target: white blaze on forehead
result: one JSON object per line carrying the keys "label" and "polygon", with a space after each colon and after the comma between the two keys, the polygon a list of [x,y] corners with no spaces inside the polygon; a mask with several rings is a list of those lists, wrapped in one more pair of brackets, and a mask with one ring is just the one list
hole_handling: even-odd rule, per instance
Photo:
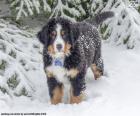
{"label": "white blaze on forehead", "polygon": [[54,49],[57,53],[58,51],[56,47],[57,44],[61,44],[62,46],[62,51],[64,51],[64,41],[61,35],[62,26],[59,24],[56,25],[56,30],[57,34],[54,44]]}
{"label": "white blaze on forehead", "polygon": [[56,27],[56,31],[58,36],[60,36],[60,34],[62,27],[60,24],[57,24]]}

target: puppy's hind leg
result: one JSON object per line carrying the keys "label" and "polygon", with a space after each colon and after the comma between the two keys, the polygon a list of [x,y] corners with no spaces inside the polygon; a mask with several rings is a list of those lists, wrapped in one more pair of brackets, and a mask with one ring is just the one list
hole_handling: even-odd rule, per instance
{"label": "puppy's hind leg", "polygon": [[97,51],[96,52],[95,57],[93,62],[91,66],[92,72],[93,70],[95,80],[98,80],[96,79],[103,75],[104,71],[104,67],[103,60],[101,56],[101,50]]}
{"label": "puppy's hind leg", "polygon": [[101,78],[99,77],[103,75],[103,71],[102,70],[98,68],[96,64],[92,64],[91,67],[92,71],[94,75],[95,80],[98,80],[96,79]]}

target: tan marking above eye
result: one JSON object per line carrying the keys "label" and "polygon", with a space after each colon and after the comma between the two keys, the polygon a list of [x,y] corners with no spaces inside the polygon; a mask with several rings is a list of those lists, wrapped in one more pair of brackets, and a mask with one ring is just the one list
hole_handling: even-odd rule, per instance
{"label": "tan marking above eye", "polygon": [[61,34],[62,36],[66,33],[65,32],[64,30],[61,30]]}
{"label": "tan marking above eye", "polygon": [[55,37],[57,34],[57,32],[55,31],[53,31],[49,34],[53,37]]}

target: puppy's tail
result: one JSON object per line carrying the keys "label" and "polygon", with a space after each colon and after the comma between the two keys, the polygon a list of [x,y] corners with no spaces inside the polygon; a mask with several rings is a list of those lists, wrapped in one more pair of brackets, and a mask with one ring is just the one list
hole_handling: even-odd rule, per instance
{"label": "puppy's tail", "polygon": [[108,18],[110,18],[114,16],[114,12],[110,11],[105,11],[107,12],[103,12],[99,14],[96,14],[93,18],[89,19],[86,19],[85,22],[92,24],[96,26],[98,26],[100,24]]}

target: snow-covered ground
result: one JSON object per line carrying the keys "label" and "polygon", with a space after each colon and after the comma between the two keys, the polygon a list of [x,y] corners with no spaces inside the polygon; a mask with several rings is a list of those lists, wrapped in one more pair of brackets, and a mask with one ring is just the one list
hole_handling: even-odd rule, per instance
{"label": "snow-covered ground", "polygon": [[[45,74],[43,68],[41,53],[41,45],[32,34],[23,31],[15,26],[10,24],[4,20],[0,20],[0,113],[4,112],[29,113],[46,113],[47,116],[88,116],[140,116],[140,91],[139,93],[140,85],[140,49],[139,45],[140,35],[140,16],[138,12],[133,8],[129,8],[124,1],[128,0],[118,0],[113,4],[114,0],[109,0],[105,8],[104,7],[102,11],[111,10],[115,12],[115,17],[112,18],[106,21],[102,24],[102,34],[104,38],[107,38],[106,42],[103,42],[103,48],[102,48],[105,66],[105,70],[106,74],[99,79],[98,80],[94,80],[91,70],[88,70],[86,77],[87,88],[85,92],[86,94],[86,100],[79,104],[66,104],[62,103],[57,105],[51,105],[49,101],[49,97]],[[40,23],[32,21],[26,20],[32,27],[31,33],[33,33],[39,25],[45,23],[40,20]],[[0,12],[2,17],[6,11],[8,16],[9,14],[6,7],[2,5],[2,2],[0,2],[0,7],[3,6],[6,10]],[[100,10],[100,7],[96,10],[96,11]],[[134,48],[135,49],[125,49],[128,48]]]}
{"label": "snow-covered ground", "polygon": [[[41,45],[37,42],[36,38],[32,36],[32,34],[23,31],[15,26],[10,24],[4,20],[0,20],[0,113],[8,112],[23,113],[27,112],[28,113],[46,113],[47,116],[89,116],[140,116],[140,91],[139,93],[140,85],[140,49],[139,44],[140,38],[140,16],[138,12],[133,8],[127,6],[127,0],[109,0],[104,8],[101,0],[97,0],[101,5],[97,8],[95,12],[97,12],[100,10],[105,11],[109,10],[114,11],[115,15],[116,16],[106,21],[102,25],[102,32],[104,39],[108,39],[103,44],[103,54],[106,74],[101,78],[97,80],[94,80],[91,70],[88,70],[86,77],[87,88],[85,92],[86,94],[86,100],[79,104],[66,104],[62,103],[57,105],[50,105],[48,91],[45,74],[43,68],[41,53]],[[0,1],[0,17],[10,16],[10,11],[7,5],[4,5],[4,1]],[[34,30],[30,31],[32,33],[37,30],[35,28],[44,23],[42,20],[37,22],[29,19],[26,19],[24,23],[31,26]],[[127,48],[134,48],[134,49],[125,50]],[[36,18],[33,20],[37,20]]]}
{"label": "snow-covered ground", "polygon": [[118,47],[120,48],[113,47],[107,43],[103,43],[103,53],[105,65],[105,69],[107,74],[101,78],[97,80],[94,80],[92,72],[89,70],[87,73],[86,79],[87,85],[86,93],[87,95],[86,100],[79,104],[63,104],[63,103],[56,105],[52,105],[49,103],[49,99],[46,81],[45,74],[39,75],[34,78],[32,76],[31,80],[37,90],[34,95],[33,99],[26,97],[20,96],[22,97],[13,97],[12,99],[7,95],[6,94],[0,97],[0,112],[23,112],[23,113],[27,112],[31,113],[32,112],[38,113],[39,112],[46,113],[46,115],[51,116],[66,116],[64,115],[71,116],[93,116],[91,115],[98,116],[140,116],[140,91],[139,93],[140,85],[140,50],[138,49],[128,50]]}

